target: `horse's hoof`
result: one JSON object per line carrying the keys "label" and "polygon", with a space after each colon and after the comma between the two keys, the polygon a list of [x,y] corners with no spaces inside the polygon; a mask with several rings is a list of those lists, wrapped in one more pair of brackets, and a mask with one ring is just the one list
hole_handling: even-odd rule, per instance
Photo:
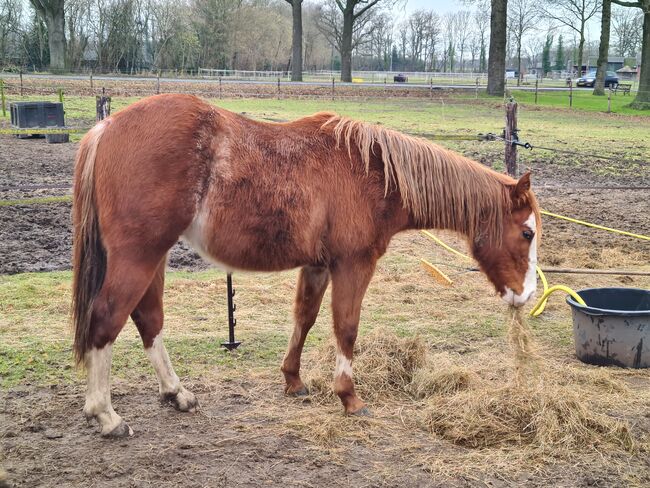
{"label": "horse's hoof", "polygon": [[309,394],[309,390],[304,386],[302,386],[302,387],[295,391],[288,391],[285,393],[289,396],[294,397],[301,397],[308,396]]}
{"label": "horse's hoof", "polygon": [[124,420],[121,420],[120,424],[116,427],[110,431],[106,433],[102,432],[102,437],[114,439],[120,439],[129,437],[134,435],[133,431]]}
{"label": "horse's hoof", "polygon": [[198,401],[193,393],[181,387],[181,389],[176,393],[168,393],[161,395],[161,401],[165,404],[170,404],[177,410],[183,412],[195,412],[198,405]]}
{"label": "horse's hoof", "polygon": [[364,406],[358,410],[354,412],[349,413],[349,415],[360,417],[372,417],[372,413],[371,412],[368,408],[367,406]]}

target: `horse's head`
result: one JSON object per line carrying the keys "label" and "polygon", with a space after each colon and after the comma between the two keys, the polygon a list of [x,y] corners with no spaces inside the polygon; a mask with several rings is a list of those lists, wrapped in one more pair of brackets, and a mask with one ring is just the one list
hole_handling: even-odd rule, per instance
{"label": "horse's head", "polygon": [[[472,251],[482,270],[495,287],[500,296],[509,304],[519,307],[526,303],[534,295],[536,288],[537,247],[539,242],[540,223],[539,212],[535,198],[530,189],[530,173],[526,173],[515,183],[508,186],[510,203],[502,219],[501,239],[493,239],[484,234],[473,243]],[[499,231],[499,229],[486,229],[486,233]]]}

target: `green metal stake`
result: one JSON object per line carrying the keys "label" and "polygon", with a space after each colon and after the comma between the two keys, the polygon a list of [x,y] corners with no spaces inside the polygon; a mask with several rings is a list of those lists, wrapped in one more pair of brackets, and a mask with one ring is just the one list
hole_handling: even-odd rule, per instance
{"label": "green metal stake", "polygon": [[61,103],[63,103],[63,99],[64,93],[62,88],[58,88],[57,90],[60,104]]}
{"label": "green metal stake", "polygon": [[4,88],[4,80],[0,78],[0,94],[2,113],[3,117],[6,117],[6,102]]}

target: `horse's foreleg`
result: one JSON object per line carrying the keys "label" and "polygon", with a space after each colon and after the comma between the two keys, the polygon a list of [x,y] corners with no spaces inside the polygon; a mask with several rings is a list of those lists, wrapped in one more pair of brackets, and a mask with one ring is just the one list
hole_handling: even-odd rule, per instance
{"label": "horse's foreleg", "polygon": [[295,322],[294,329],[281,369],[284,374],[286,383],[285,392],[291,395],[302,395],[307,394],[307,390],[299,375],[301,355],[306,337],[316,320],[325,291],[329,283],[330,274],[326,268],[305,266],[300,271],[294,308],[294,318]]}
{"label": "horse's foreleg", "polygon": [[162,339],[163,317],[163,296],[166,259],[163,259],[160,264],[152,281],[144,295],[131,315],[137,327],[142,339],[146,353],[149,358],[156,373],[159,383],[159,392],[161,401],[172,404],[178,411],[194,411],[198,403],[193,393],[184,388],[174,370]]}
{"label": "horse's foreleg", "polygon": [[332,304],[334,328],[337,344],[336,369],[335,368],[334,388],[335,392],[340,398],[347,414],[369,414],[363,401],[356,395],[353,380],[352,366],[353,350],[357,335],[362,301],[374,270],[376,260],[348,260],[337,262],[331,271],[332,277]]}
{"label": "horse's foreleg", "polygon": [[89,342],[89,346],[84,355],[84,362],[87,373],[87,388],[86,399],[83,411],[88,419],[95,418],[100,424],[102,437],[123,437],[134,433],[114,410],[111,403],[110,386],[110,375],[112,355],[112,345],[122,329],[130,313],[138,302],[152,279],[156,267],[140,263],[136,263],[115,252],[110,256],[104,281],[101,290],[93,302]]}

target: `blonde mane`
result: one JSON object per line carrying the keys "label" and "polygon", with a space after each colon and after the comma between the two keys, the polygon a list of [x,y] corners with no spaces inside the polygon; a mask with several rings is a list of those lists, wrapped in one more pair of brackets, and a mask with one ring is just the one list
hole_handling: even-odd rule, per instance
{"label": "blonde mane", "polygon": [[[331,127],[338,144],[344,143],[352,159],[354,148],[358,149],[365,168],[369,173],[372,156],[380,156],[383,163],[386,195],[394,189],[399,191],[405,208],[411,213],[417,225],[426,228],[452,229],[465,234],[472,243],[481,238],[481,229],[491,228],[490,240],[497,244],[501,242],[504,217],[511,211],[512,205],[509,190],[517,182],[510,177],[496,172],[480,164],[426,140],[410,136],[379,126],[330,114],[329,119],[322,125],[323,129]],[[538,210],[534,197],[530,191],[528,201],[538,217]]]}

